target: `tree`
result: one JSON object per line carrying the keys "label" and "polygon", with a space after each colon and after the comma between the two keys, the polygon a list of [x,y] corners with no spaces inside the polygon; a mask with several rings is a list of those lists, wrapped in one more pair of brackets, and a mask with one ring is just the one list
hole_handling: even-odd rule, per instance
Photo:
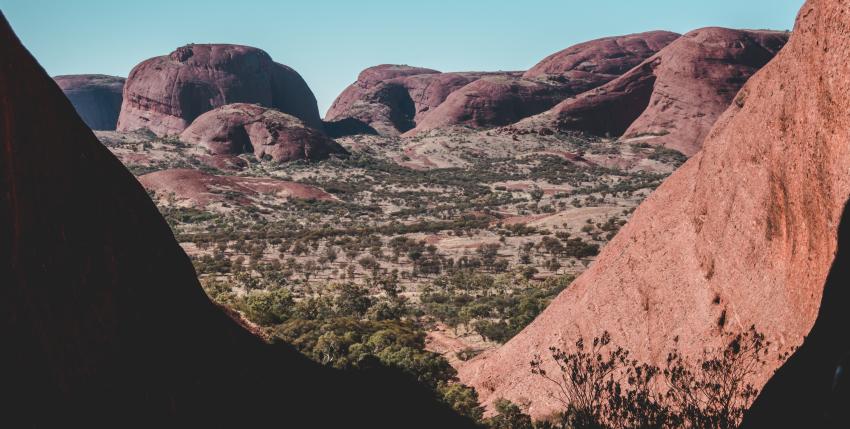
{"label": "tree", "polygon": [[249,294],[246,299],[246,316],[251,320],[261,325],[269,325],[281,323],[291,317],[294,304],[291,294],[286,289],[276,289],[269,291],[256,291]]}
{"label": "tree", "polygon": [[338,314],[343,316],[364,317],[373,303],[369,295],[368,290],[352,283],[344,283],[338,287],[338,294],[335,300],[335,307]]}
{"label": "tree", "polygon": [[555,347],[549,348],[556,368],[554,373],[547,372],[539,355],[531,363],[532,373],[538,375],[557,387],[555,397],[563,403],[562,423],[563,427],[606,429],[612,428],[639,429],[649,428],[730,429],[738,427],[744,414],[756,397],[757,392],[750,380],[766,362],[769,346],[753,326],[748,332],[733,336],[725,348],[716,353],[705,351],[702,358],[694,364],[676,351],[669,353],[665,370],[630,359],[628,350],[611,345],[611,335],[605,332],[587,345],[581,336],[576,342],[573,352],[565,352]]}
{"label": "tree", "polygon": [[488,426],[492,429],[533,429],[534,427],[530,417],[522,412],[519,406],[503,398],[498,400],[494,403],[497,415],[487,420]]}

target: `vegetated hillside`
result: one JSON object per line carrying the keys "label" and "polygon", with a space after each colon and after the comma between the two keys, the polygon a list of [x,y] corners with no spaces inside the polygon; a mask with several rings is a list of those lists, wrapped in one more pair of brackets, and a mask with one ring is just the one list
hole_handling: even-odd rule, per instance
{"label": "vegetated hillside", "polygon": [[[549,346],[564,347],[582,335],[588,338],[608,330],[616,343],[631,350],[635,358],[662,365],[673,347],[693,356],[707,346],[720,347],[727,333],[741,332],[754,324],[774,344],[789,349],[800,345],[815,321],[828,270],[834,260],[838,223],[850,190],[846,169],[850,162],[847,122],[837,113],[847,110],[850,85],[847,55],[846,7],[837,1],[811,0],[803,8],[790,41],[777,57],[747,83],[707,138],[703,150],[685,164],[639,207],[632,219],[602,252],[596,262],[532,323],[506,345],[461,368],[461,380],[474,386],[488,403],[500,397],[526,401],[532,414],[541,415],[560,408],[525,363],[536,353],[544,353]],[[774,358],[751,378],[756,387],[762,386],[782,361]]]}
{"label": "vegetated hillside", "polygon": [[236,313],[213,304],[202,290],[190,262],[155,207],[131,174],[100,144],[55,83],[22,46],[4,18],[0,19],[0,99],[2,138],[0,216],[0,303],[5,351],[1,356],[4,403],[0,405],[5,423],[17,427],[89,426],[96,427],[207,426],[211,427],[308,425],[333,428],[349,425],[377,427],[473,427],[472,423],[438,402],[428,390],[400,372],[387,370],[374,363],[363,363],[361,372],[344,372],[325,368],[312,362],[287,345],[266,343],[247,328]]}

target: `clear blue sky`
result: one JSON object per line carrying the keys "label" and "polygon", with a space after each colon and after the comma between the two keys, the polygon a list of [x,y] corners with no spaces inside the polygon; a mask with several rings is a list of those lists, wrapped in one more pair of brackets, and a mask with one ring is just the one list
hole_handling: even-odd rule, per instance
{"label": "clear blue sky", "polygon": [[802,0],[424,0],[413,3],[401,0],[318,0],[294,1],[247,0],[0,0],[0,7],[21,39],[51,75],[97,73],[126,76],[134,65],[149,57],[165,54],[184,44],[226,42],[260,47],[270,53],[275,61],[294,67],[309,83],[323,113],[342,89],[355,80],[359,71],[374,64],[391,63],[425,66],[444,71],[477,70],[525,70],[547,55],[575,43],[605,36],[660,29],[682,32],[705,26],[752,28],[791,29]]}

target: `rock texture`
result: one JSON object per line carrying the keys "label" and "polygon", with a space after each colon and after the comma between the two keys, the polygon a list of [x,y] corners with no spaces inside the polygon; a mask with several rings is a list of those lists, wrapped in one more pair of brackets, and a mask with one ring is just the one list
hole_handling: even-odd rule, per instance
{"label": "rock texture", "polygon": [[[838,0],[809,0],[804,6],[788,45],[743,87],[733,104],[712,129],[702,149],[643,203],[620,233],[604,248],[597,261],[520,334],[499,349],[476,358],[459,370],[462,381],[475,386],[486,403],[502,396],[529,405],[530,412],[539,417],[559,407],[548,395],[546,385],[530,373],[528,363],[534,353],[545,354],[548,346],[566,347],[580,335],[590,338],[608,330],[616,343],[630,349],[636,358],[662,365],[676,338],[679,350],[691,355],[718,344],[724,332],[740,332],[753,325],[786,350],[801,344],[816,319],[827,274],[835,256],[838,224],[850,191],[850,145],[850,121],[845,113],[850,109],[850,39],[850,10]],[[753,381],[759,386],[766,382],[779,361],[772,361]]]}
{"label": "rock texture", "polygon": [[442,103],[450,93],[490,73],[465,72],[455,73],[441,73],[435,70],[403,65],[389,65],[385,64],[365,69],[358,77],[357,81],[344,90],[333,103],[325,118],[326,121],[335,123],[347,120],[356,120],[383,135],[397,135],[413,128],[432,110]]}
{"label": "rock texture", "polygon": [[769,381],[747,414],[741,427],[745,429],[791,427],[844,428],[850,427],[850,377],[847,372],[850,367],[850,314],[847,310],[850,305],[850,258],[850,207],[845,207],[838,234],[838,251],[825,285],[818,316],[812,329],[802,345]]}
{"label": "rock texture", "polygon": [[136,66],[129,75],[124,90],[124,98],[117,129],[123,131],[147,128],[160,136],[180,134],[195,118],[208,111],[225,104],[241,102],[255,103],[274,108],[297,117],[312,127],[320,129],[322,125],[314,95],[299,74],[287,66],[273,62],[266,52],[252,47],[221,44],[191,44],[179,48],[168,55],[149,59]]}
{"label": "rock texture", "polygon": [[595,40],[576,45],[548,57],[519,77],[496,77],[480,79],[452,93],[439,107],[418,123],[412,134],[432,129],[455,125],[475,127],[491,127],[511,124],[521,119],[543,112],[565,99],[597,87],[616,78],[654,54],[678,38],[678,34],[661,31],[650,32]]}
{"label": "rock texture", "polygon": [[103,75],[62,75],[53,78],[69,99],[84,122],[93,130],[115,130],[122,102],[122,92],[126,78]]}
{"label": "rock texture", "polygon": [[253,153],[259,159],[269,159],[279,162],[283,162],[301,159],[306,160],[318,160],[325,159],[331,154],[346,154],[345,149],[323,133],[307,126],[304,122],[293,116],[276,110],[253,104],[237,103],[222,106],[199,116],[180,136],[183,141],[204,146],[214,155],[231,155],[245,153]]}
{"label": "rock texture", "polygon": [[650,32],[604,38],[578,44],[558,52],[549,56],[524,73],[522,77],[526,79],[549,79],[562,82],[568,82],[575,79],[581,80],[585,79],[609,81],[623,74],[667,46],[681,36],[678,34],[665,31]]}
{"label": "rock texture", "polygon": [[170,169],[142,175],[138,178],[143,187],[161,198],[173,198],[179,203],[187,203],[189,207],[200,208],[206,207],[213,203],[225,202],[229,198],[224,193],[230,191],[237,195],[237,202],[250,203],[252,198],[265,194],[269,194],[285,199],[336,200],[333,196],[321,189],[311,186],[293,182],[267,178],[236,176],[220,176],[208,174],[194,169]]}
{"label": "rock texture", "polygon": [[399,373],[379,368],[357,373],[334,371],[317,365],[284,344],[267,344],[235,321],[235,316],[212,304],[201,289],[190,262],[142,187],[81,121],[62,92],[22,46],[4,18],[0,17],[0,130],[0,286],[0,333],[5,345],[0,357],[0,389],[6,398],[0,406],[4,422],[10,427],[232,427],[287,426],[338,427],[348,426],[394,428],[401,424],[416,427],[474,427],[434,401],[433,395]]}
{"label": "rock texture", "polygon": [[508,76],[481,78],[453,93],[437,108],[421,121],[408,135],[412,135],[433,129],[457,125],[478,128],[510,124],[526,117],[542,112],[567,97],[573,94],[566,86],[549,82],[522,79]]}
{"label": "rock texture", "polygon": [[[578,130],[601,135],[622,136],[626,138],[638,138],[647,143],[666,146],[691,156],[697,152],[713,124],[726,109],[745,82],[771,59],[787,42],[788,34],[784,32],[735,30],[722,28],[703,28],[684,35],[634,69],[606,85],[563,102],[544,115],[544,122],[554,122],[554,126],[564,130]],[[532,124],[539,122],[538,118],[527,121]]]}

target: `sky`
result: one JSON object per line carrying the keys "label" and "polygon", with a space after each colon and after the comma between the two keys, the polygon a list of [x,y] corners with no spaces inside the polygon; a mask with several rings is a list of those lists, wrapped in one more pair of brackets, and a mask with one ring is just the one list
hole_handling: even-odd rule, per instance
{"label": "sky", "polygon": [[804,0],[429,0],[413,2],[401,0],[317,0],[299,1],[245,0],[0,0],[0,8],[23,42],[51,75],[94,73],[127,76],[132,67],[146,58],[166,54],[187,43],[233,43],[258,47],[268,52],[274,60],[296,69],[315,92],[322,114],[362,69],[384,63],[416,65],[444,71],[526,70],[548,55],[576,43],[607,36],[661,29],[682,33],[705,26],[789,30]]}

